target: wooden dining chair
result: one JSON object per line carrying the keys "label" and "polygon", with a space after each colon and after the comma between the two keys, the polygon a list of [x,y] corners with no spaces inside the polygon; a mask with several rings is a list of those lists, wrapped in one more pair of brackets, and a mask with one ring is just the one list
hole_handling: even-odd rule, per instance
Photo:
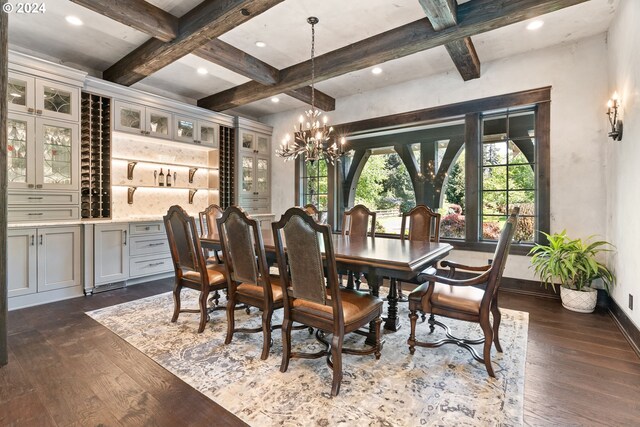
{"label": "wooden dining chair", "polygon": [[[176,322],[180,313],[186,312],[191,313],[200,313],[199,333],[203,332],[209,317],[209,311],[225,308],[218,305],[218,299],[213,299],[214,307],[207,309],[207,300],[210,293],[226,289],[227,283],[222,266],[216,265],[207,265],[203,254],[195,221],[185,210],[177,205],[170,207],[167,213],[163,218],[175,271],[175,281],[173,293],[174,299],[174,312],[171,321]],[[181,309],[181,292],[183,288],[189,288],[200,292],[199,310],[187,309]]]}
{"label": "wooden dining chair", "polygon": [[[440,225],[441,215],[425,205],[418,205],[409,211],[402,214],[401,228],[400,237],[402,241],[432,241],[436,243],[440,242]],[[398,301],[407,301],[404,297],[402,290],[402,282],[397,280]],[[437,273],[434,268],[432,273]]]}
{"label": "wooden dining chair", "polygon": [[[342,377],[342,353],[364,355],[373,353],[378,360],[381,354],[382,344],[380,337],[382,306],[382,300],[367,293],[340,288],[330,228],[328,225],[318,223],[301,208],[289,208],[277,223],[272,224],[279,270],[288,274],[282,274],[281,281],[284,291],[284,319],[282,328],[283,348],[281,371],[286,372],[291,358],[317,358],[326,356],[328,365],[333,369],[331,396],[338,396]],[[320,330],[332,334],[331,342],[324,351],[313,353],[291,352],[291,331],[293,321],[318,329],[317,336],[322,339]],[[351,349],[343,347],[344,336],[370,324],[375,323],[375,345],[368,349]],[[283,242],[286,241],[286,256]],[[325,281],[325,267],[327,274]]]}
{"label": "wooden dining chair", "polygon": [[[357,238],[366,238],[368,235],[375,238],[376,212],[370,211],[366,206],[359,204],[348,210],[344,211],[342,223],[342,235]],[[355,288],[359,290],[361,282],[360,278],[362,273],[349,271],[348,273],[347,286],[349,289],[353,289],[355,283]],[[342,276],[340,276],[340,282],[342,282]]]}
{"label": "wooden dining chair", "polygon": [[[230,344],[234,333],[263,333],[263,347],[261,359],[267,359],[271,341],[271,333],[274,328],[271,323],[274,309],[283,308],[283,298],[279,277],[270,275],[265,253],[260,226],[256,220],[252,219],[239,207],[233,206],[227,208],[221,217],[216,220],[224,259],[224,265],[228,279],[227,330],[225,344]],[[238,304],[255,307],[262,311],[262,326],[258,328],[235,328],[235,306]]]}
{"label": "wooden dining chair", "polygon": [[[431,274],[419,274],[418,279],[425,282],[409,295],[409,302],[411,329],[408,341],[410,353],[414,354],[416,346],[427,347],[438,347],[444,344],[455,344],[468,350],[474,359],[484,364],[490,377],[495,377],[491,362],[491,348],[493,342],[498,352],[502,352],[498,334],[501,318],[501,314],[498,305],[498,290],[517,223],[519,208],[515,207],[505,224],[496,247],[492,264],[476,267],[464,265],[445,260],[440,263],[443,268],[450,268],[447,277]],[[472,322],[479,323],[484,335],[481,339],[463,339],[454,337],[446,325],[434,319],[436,315]],[[435,342],[419,342],[415,336],[418,312],[430,313],[429,321],[430,333],[434,331],[436,324],[445,330],[446,338]],[[456,273],[459,269],[474,273],[475,277],[463,279],[456,278]],[[484,344],[482,358],[471,345]],[[493,326],[490,319],[490,312],[493,316]]]}
{"label": "wooden dining chair", "polygon": [[[203,211],[199,213],[200,227],[202,234],[210,234],[214,238],[218,238],[218,230],[216,220],[221,217],[223,213],[223,209],[216,204],[211,204]],[[213,251],[214,256],[206,258],[208,263],[222,264],[222,260],[217,250]]]}

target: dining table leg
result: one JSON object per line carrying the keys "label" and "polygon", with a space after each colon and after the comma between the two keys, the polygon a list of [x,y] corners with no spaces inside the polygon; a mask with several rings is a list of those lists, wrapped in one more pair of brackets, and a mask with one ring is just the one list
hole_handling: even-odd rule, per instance
{"label": "dining table leg", "polygon": [[397,315],[398,310],[397,281],[395,278],[391,278],[390,281],[389,293],[387,297],[388,305],[388,314],[386,318],[385,317],[384,329],[395,332],[400,329],[400,323],[399,319]]}

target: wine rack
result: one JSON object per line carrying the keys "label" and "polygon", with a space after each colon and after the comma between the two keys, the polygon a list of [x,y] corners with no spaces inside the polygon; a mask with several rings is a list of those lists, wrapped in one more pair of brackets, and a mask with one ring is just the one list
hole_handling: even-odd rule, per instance
{"label": "wine rack", "polygon": [[81,218],[111,218],[111,193],[110,178],[111,156],[111,99],[109,98],[83,92],[81,104]]}
{"label": "wine rack", "polygon": [[223,210],[234,204],[234,179],[235,157],[235,129],[230,127],[220,126],[220,142],[219,146],[220,150],[219,154],[220,158],[219,175],[220,173],[220,205]]}

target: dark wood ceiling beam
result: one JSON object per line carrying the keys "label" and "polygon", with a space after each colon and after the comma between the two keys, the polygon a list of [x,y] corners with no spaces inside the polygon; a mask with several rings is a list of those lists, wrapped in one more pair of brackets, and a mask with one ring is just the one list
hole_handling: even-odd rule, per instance
{"label": "dark wood ceiling beam", "polygon": [[[470,37],[467,37],[445,44],[445,47],[464,81],[466,81],[480,77],[480,61],[472,41]],[[439,31],[443,29],[457,25],[457,4],[456,0],[418,0],[435,30]]]}
{"label": "dark wood ceiling beam", "polygon": [[[161,69],[182,57],[192,52],[201,46],[276,5],[284,0],[205,0],[179,19],[179,30],[176,38],[168,42],[164,42],[155,38],[151,39],[127,55],[103,73],[103,77],[107,80],[128,86]],[[249,14],[243,13],[245,9]]]}
{"label": "dark wood ceiling beam", "polygon": [[[331,111],[335,110],[335,99],[332,97],[316,89],[315,90],[315,107],[316,107],[323,111]],[[294,89],[284,92],[286,94],[308,104],[311,104],[312,95],[311,86],[306,86],[300,88]]]}
{"label": "dark wood ceiling beam", "polygon": [[71,0],[72,2],[82,6],[102,15],[129,26],[164,42],[168,42],[178,37],[179,22],[178,18],[148,2],[143,0]]}
{"label": "dark wood ceiling beam", "polygon": [[[279,82],[279,70],[276,68],[250,55],[219,39],[215,39],[210,41],[205,45],[195,50],[193,53],[200,57],[253,80],[263,85],[273,85]],[[335,108],[335,99],[319,90],[315,89],[315,94],[316,106],[324,111],[333,111]],[[308,86],[283,92],[294,98],[307,103],[311,103],[311,88]]]}
{"label": "dark wood ceiling beam", "polygon": [[[316,58],[316,81],[321,81],[439,46],[461,39],[519,22],[588,1],[589,0],[512,0],[508,2],[491,0],[472,0],[458,6],[458,25],[436,32],[426,18],[352,44],[320,56]],[[310,61],[305,61],[280,71],[281,82],[272,86],[265,86],[255,82],[249,82],[244,84],[199,100],[198,105],[218,111],[236,107],[294,89],[309,85],[311,72]]]}

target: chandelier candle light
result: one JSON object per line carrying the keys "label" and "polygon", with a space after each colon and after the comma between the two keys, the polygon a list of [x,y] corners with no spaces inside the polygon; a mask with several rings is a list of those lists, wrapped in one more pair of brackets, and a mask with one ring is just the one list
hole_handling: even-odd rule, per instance
{"label": "chandelier candle light", "polygon": [[305,112],[306,118],[306,124],[304,116],[299,116],[299,123],[294,126],[294,139],[292,142],[289,133],[285,136],[279,149],[276,150],[276,155],[283,158],[288,161],[304,155],[304,162],[312,162],[323,159],[332,164],[344,155],[344,148],[345,138],[341,138],[340,147],[334,142],[331,142],[332,138],[333,127],[327,125],[328,121],[327,116],[322,117],[322,112],[315,107],[315,91],[314,87],[315,73],[315,25],[320,21],[315,17],[308,17],[307,22],[311,24],[312,32],[311,55],[311,66],[312,70],[311,83],[311,109]]}

